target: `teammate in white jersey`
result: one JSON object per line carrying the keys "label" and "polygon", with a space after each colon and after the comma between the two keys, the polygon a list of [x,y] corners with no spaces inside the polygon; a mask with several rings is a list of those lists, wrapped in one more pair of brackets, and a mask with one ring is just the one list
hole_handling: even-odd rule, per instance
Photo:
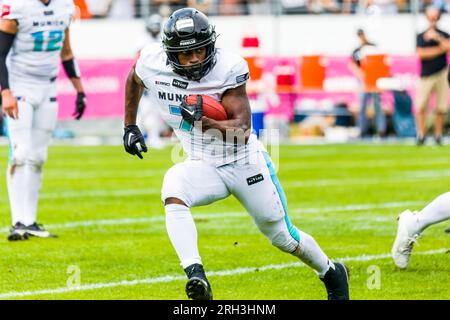
{"label": "teammate in white jersey", "polygon": [[406,269],[409,263],[414,244],[423,231],[430,226],[450,219],[450,192],[446,192],[436,198],[424,208],[420,212],[407,210],[401,213],[398,218],[398,226],[397,235],[392,248],[392,257],[396,266],[402,269]]}
{"label": "teammate in white jersey", "polygon": [[[349,299],[347,270],[343,264],[331,262],[313,238],[292,225],[287,214],[287,202],[270,158],[262,145],[251,132],[251,113],[245,84],[249,74],[246,62],[239,56],[221,49],[215,49],[216,32],[205,15],[192,8],[184,8],[173,13],[164,27],[163,46],[148,46],[142,53],[135,67],[131,70],[126,83],[126,96],[124,145],[127,152],[140,157],[147,149],[139,128],[135,125],[138,103],[143,90],[147,88],[156,99],[164,120],[173,128],[189,158],[185,161],[174,165],[165,175],[162,190],[162,200],[165,206],[167,232],[188,278],[185,290],[189,298],[206,300],[212,298],[211,287],[206,277],[198,249],[196,228],[189,208],[212,203],[232,194],[241,202],[263,234],[278,248],[297,257],[314,269],[325,284],[329,299]],[[199,101],[193,105],[187,104],[185,95],[204,94],[219,100],[227,112],[228,120],[218,121],[203,116],[202,105]]]}
{"label": "teammate in white jersey", "polygon": [[61,59],[66,72],[77,92],[76,106],[74,117],[80,120],[86,107],[85,96],[77,66],[73,56],[69,38],[69,28],[74,12],[73,0],[3,0],[1,7],[0,34],[0,81],[3,104],[2,108],[7,117],[7,125],[10,142],[10,159],[7,171],[7,182],[13,225],[8,240],[26,240],[29,235],[41,237],[50,237],[54,236],[37,224],[37,208],[42,179],[42,168],[47,159],[48,144],[57,121],[56,80]]}
{"label": "teammate in white jersey", "polygon": [[[145,90],[143,94],[139,105],[137,119],[137,123],[139,127],[144,129],[147,134],[147,141],[150,146],[158,149],[163,148],[165,144],[160,137],[160,135],[164,128],[163,121],[157,109],[154,109],[155,101],[152,95],[146,90]],[[162,17],[158,14],[153,14],[145,20],[146,31],[147,32],[144,38],[139,41],[140,42],[138,47],[139,55],[145,46],[156,43],[161,44],[161,39]]]}

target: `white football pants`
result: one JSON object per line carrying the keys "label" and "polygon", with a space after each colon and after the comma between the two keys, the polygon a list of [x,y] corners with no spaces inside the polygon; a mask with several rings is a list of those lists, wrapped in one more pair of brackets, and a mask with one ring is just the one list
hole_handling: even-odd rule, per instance
{"label": "white football pants", "polygon": [[18,100],[19,115],[18,119],[7,118],[7,130],[10,142],[10,158],[7,173],[7,182],[13,225],[18,222],[28,225],[33,224],[36,220],[38,198],[42,180],[42,166],[47,161],[48,145],[53,131],[56,125],[57,118],[56,83],[40,84],[24,84],[17,81],[11,81],[11,87],[14,95]]}

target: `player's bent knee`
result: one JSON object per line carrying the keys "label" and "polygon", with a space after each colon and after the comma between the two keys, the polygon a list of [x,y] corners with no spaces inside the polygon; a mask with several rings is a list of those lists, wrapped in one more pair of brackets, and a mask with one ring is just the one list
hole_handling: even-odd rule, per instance
{"label": "player's bent knee", "polygon": [[27,160],[27,164],[31,166],[37,171],[41,171],[43,166],[47,160],[48,155],[47,150],[37,150],[37,151],[29,155],[29,156]]}
{"label": "player's bent knee", "polygon": [[273,236],[270,240],[271,240],[272,245],[284,252],[291,253],[295,251],[298,246],[298,241],[293,238],[288,232],[281,231]]}
{"label": "player's bent knee", "polygon": [[189,191],[187,187],[183,185],[183,176],[179,166],[175,165],[174,167],[170,168],[167,172],[164,177],[161,193],[161,198],[164,204],[168,204],[172,203],[181,204],[190,207],[191,205],[188,194]]}
{"label": "player's bent knee", "polygon": [[25,165],[27,159],[29,154],[29,152],[26,147],[17,146],[13,148],[11,154],[10,165],[15,166],[21,166]]}

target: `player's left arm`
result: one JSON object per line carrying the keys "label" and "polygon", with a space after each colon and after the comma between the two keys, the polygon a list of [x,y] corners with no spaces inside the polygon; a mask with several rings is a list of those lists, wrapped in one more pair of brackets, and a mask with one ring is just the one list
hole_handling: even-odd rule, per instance
{"label": "player's left arm", "polygon": [[75,116],[75,119],[78,120],[82,117],[86,107],[86,98],[81,80],[80,72],[72,50],[70,42],[70,36],[69,27],[65,31],[65,37],[62,49],[60,55],[64,69],[66,74],[70,80],[77,93],[76,106],[75,112],[71,115]]}
{"label": "player's left arm", "polygon": [[229,89],[224,92],[221,103],[223,106],[228,116],[228,120],[218,121],[204,116],[201,118],[203,131],[211,129],[215,129],[220,131],[224,141],[241,144],[245,144],[247,143],[251,133],[251,110],[250,105],[246,91],[246,85],[244,84],[235,88]]}
{"label": "player's left arm", "polygon": [[450,52],[450,37],[448,34],[442,35],[439,34],[437,41],[438,41],[439,45],[440,48],[447,52]]}

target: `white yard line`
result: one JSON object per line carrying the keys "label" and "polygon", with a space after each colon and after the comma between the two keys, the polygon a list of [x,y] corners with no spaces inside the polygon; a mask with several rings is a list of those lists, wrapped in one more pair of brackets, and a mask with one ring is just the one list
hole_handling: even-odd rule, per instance
{"label": "white yard line", "polygon": [[[300,208],[292,210],[291,217],[300,214],[310,214],[334,212],[350,212],[392,208],[402,208],[407,209],[408,206],[424,205],[425,201],[404,201],[402,202],[391,202],[376,204],[352,204],[343,206],[325,207]],[[45,227],[49,229],[66,229],[82,227],[103,226],[108,226],[134,224],[142,223],[159,222],[165,221],[165,217],[162,213],[160,216],[130,218],[110,219],[104,219],[77,221],[58,224],[46,224]],[[248,214],[244,211],[241,212],[209,213],[194,213],[194,217],[196,220],[205,219],[214,219],[240,217],[244,217]],[[372,218],[367,218],[367,220],[386,221],[377,217]],[[0,232],[7,232],[10,228],[1,228]]]}
{"label": "white yard line", "polygon": [[[132,286],[145,284],[164,283],[186,280],[186,276],[174,275],[167,275],[165,276],[133,280],[125,280],[114,282],[89,284],[72,287],[63,287],[59,288],[17,292],[16,291],[3,293],[0,294],[0,299],[18,298],[22,297],[49,294],[58,294],[72,292],[92,290],[117,287]],[[251,273],[256,271],[277,270],[295,267],[304,267],[305,265],[300,262],[293,262],[295,263],[275,264],[267,265],[259,267],[247,267],[225,270],[208,272],[208,277],[223,276],[230,276]],[[346,257],[338,259],[338,261],[349,262],[363,262],[390,258],[390,254],[380,254],[376,255],[363,255],[351,257]],[[441,249],[419,252],[415,252],[414,255],[430,255],[444,253],[448,251],[448,249],[441,248]]]}
{"label": "white yard line", "polygon": [[160,194],[161,188],[145,188],[143,189],[135,189],[113,190],[93,190],[73,191],[51,192],[42,193],[40,196],[40,199],[64,199],[68,198],[91,197],[122,197],[138,195],[155,195]]}

